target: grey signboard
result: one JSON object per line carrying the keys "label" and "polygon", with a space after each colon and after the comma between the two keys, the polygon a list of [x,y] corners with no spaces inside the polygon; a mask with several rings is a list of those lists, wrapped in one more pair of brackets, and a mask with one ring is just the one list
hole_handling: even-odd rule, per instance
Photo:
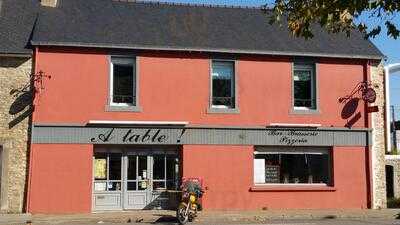
{"label": "grey signboard", "polygon": [[270,127],[262,128],[234,128],[224,127],[220,128],[206,127],[104,127],[70,126],[59,126],[33,125],[32,143],[54,143],[77,144],[118,144],[153,145],[182,145],[186,144],[201,145],[263,145],[286,146],[368,146],[370,141],[370,131],[366,129],[349,129],[317,128],[313,129],[305,128],[274,128]]}

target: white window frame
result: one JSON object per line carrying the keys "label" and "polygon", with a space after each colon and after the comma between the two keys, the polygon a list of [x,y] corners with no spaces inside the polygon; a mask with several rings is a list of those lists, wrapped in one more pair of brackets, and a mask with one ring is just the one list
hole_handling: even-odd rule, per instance
{"label": "white window frame", "polygon": [[[112,106],[122,107],[137,106],[137,91],[138,86],[137,83],[136,62],[136,57],[127,57],[111,56],[110,63],[110,75],[109,96],[109,105]],[[134,76],[133,83],[133,87],[135,87],[135,91],[133,92],[135,99],[135,105],[132,101],[132,103],[119,103],[113,102],[113,92],[114,86],[113,88],[114,78],[114,64],[123,65],[131,65],[133,68],[133,72],[132,76]]]}
{"label": "white window frame", "polygon": [[328,167],[329,171],[328,171],[330,182],[330,184],[326,183],[255,183],[255,174],[253,174],[253,185],[258,186],[330,186],[334,183],[333,179],[334,179],[332,171],[333,171],[333,164],[332,153],[330,148],[306,147],[285,147],[257,147],[253,154],[253,168],[255,164],[256,155],[279,154],[301,154],[318,155],[322,155],[327,154],[329,157],[329,161],[330,165]]}
{"label": "white window frame", "polygon": [[[317,110],[318,105],[317,102],[317,92],[316,71],[316,64],[314,63],[305,63],[295,62],[293,65],[292,79],[293,95],[292,94],[293,108],[294,110],[303,111],[313,111]],[[294,78],[295,74],[295,71],[310,71],[311,73],[311,98],[312,102],[311,103],[311,107],[299,106],[295,106],[295,95],[294,90],[295,82]]]}
{"label": "white window frame", "polygon": [[[235,60],[225,59],[212,59],[211,62],[211,85],[210,96],[211,94],[210,101],[210,107],[213,109],[226,109],[228,110],[237,108],[237,104],[236,97],[237,99],[236,92],[236,81],[237,83],[236,76],[237,76],[236,71],[236,62]],[[214,105],[213,102],[213,96],[214,98],[213,91],[213,81],[214,67],[214,63],[218,62],[223,62],[221,63],[227,62],[231,63],[233,66],[232,82],[231,83],[231,98],[233,95],[234,101],[234,107],[232,107],[232,108],[225,105]]]}

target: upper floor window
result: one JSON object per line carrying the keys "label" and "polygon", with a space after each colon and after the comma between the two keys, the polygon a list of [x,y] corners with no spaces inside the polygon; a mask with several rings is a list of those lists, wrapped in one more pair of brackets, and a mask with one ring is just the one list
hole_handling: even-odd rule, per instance
{"label": "upper floor window", "polygon": [[136,67],[135,69],[136,62],[135,58],[117,57],[111,57],[111,65],[110,72],[111,70],[110,79],[110,106],[137,106],[136,85]]}
{"label": "upper floor window", "polygon": [[235,108],[235,61],[213,60],[212,63],[212,92],[211,94],[212,108],[233,109]]}
{"label": "upper floor window", "polygon": [[294,100],[293,98],[294,109],[305,110],[311,109],[314,110],[317,108],[316,97],[316,87],[315,64],[307,64],[295,63],[293,71],[293,94]]}

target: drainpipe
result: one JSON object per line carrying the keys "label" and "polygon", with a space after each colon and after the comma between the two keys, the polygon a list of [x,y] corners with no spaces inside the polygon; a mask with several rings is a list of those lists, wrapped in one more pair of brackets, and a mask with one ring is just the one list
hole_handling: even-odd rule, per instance
{"label": "drainpipe", "polygon": [[386,66],[385,67],[385,99],[386,127],[386,144],[387,148],[386,150],[387,152],[391,152],[392,148],[392,144],[390,134],[391,134],[390,129],[390,94],[389,90],[390,86],[390,78],[389,80],[391,73],[393,73],[400,72],[400,63],[396,63],[394,64],[390,64]]}

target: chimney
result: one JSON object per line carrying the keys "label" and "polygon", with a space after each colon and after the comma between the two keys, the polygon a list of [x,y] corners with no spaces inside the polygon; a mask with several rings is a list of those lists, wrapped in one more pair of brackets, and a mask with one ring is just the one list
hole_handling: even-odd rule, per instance
{"label": "chimney", "polygon": [[40,0],[42,6],[51,7],[57,7],[58,0]]}

